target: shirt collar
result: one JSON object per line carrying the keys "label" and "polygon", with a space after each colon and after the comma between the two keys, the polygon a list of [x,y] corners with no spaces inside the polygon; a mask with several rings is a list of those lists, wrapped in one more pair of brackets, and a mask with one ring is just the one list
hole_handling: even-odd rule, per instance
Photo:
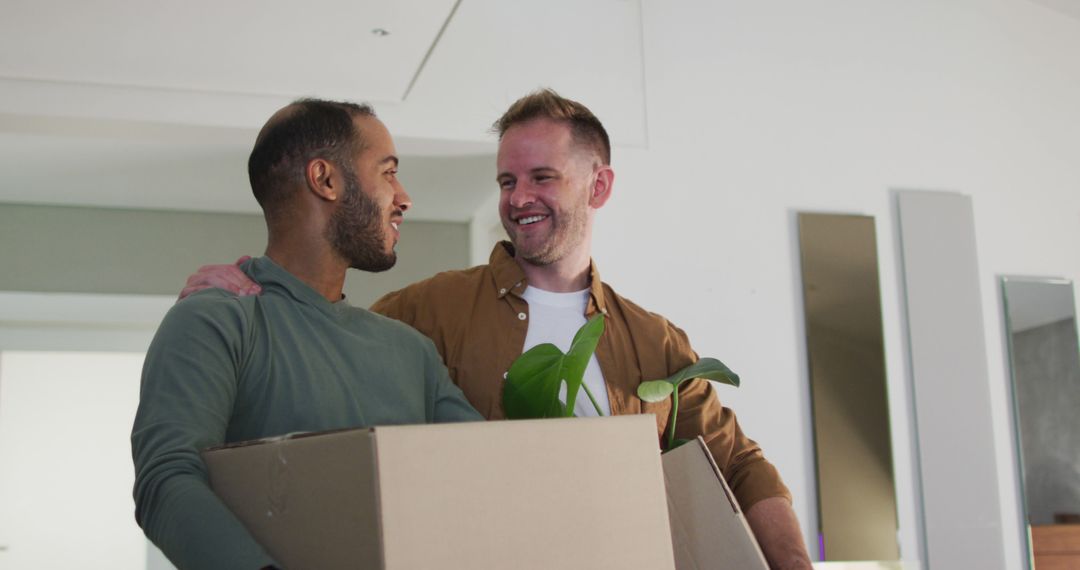
{"label": "shirt collar", "polygon": [[[527,283],[525,274],[514,258],[514,248],[510,241],[500,241],[494,247],[489,259],[489,265],[493,274],[497,298],[502,298],[511,293],[520,295]],[[607,314],[607,308],[601,279],[594,261],[590,257],[590,266],[589,270],[590,280],[589,288],[590,292],[590,299],[585,315],[591,315],[597,312]]]}
{"label": "shirt collar", "polygon": [[298,302],[309,305],[331,316],[339,316],[347,313],[353,309],[344,298],[336,302],[331,302],[313,288],[268,257],[264,256],[251,259],[242,264],[241,268],[251,279],[265,288],[279,287],[288,295]]}

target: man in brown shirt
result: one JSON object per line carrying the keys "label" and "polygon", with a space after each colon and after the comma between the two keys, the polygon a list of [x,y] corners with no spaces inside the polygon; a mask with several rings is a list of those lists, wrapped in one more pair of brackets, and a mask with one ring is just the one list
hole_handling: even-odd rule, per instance
{"label": "man in brown shirt", "polygon": [[[614,180],[607,134],[599,120],[584,106],[545,89],[517,100],[495,125],[500,141],[497,161],[500,217],[511,241],[496,244],[487,265],[440,274],[382,297],[371,310],[405,321],[433,340],[452,376],[472,405],[489,419],[502,418],[501,399],[503,379],[513,360],[534,342],[537,307],[525,299],[538,293],[559,296],[581,294],[580,322],[598,312],[605,314],[605,330],[596,350],[597,376],[611,414],[655,413],[659,439],[669,421],[670,403],[644,404],[635,395],[640,382],[666,377],[698,360],[685,334],[661,316],[649,312],[622,297],[601,280],[590,254],[594,214],[610,198]],[[811,568],[788,491],[772,464],[765,459],[759,446],[743,434],[733,412],[719,403],[711,383],[699,378],[680,385],[677,438],[703,437],[738,498],[772,568]],[[190,279],[185,291],[209,284],[238,291],[258,288],[245,279],[238,279],[228,266],[211,266]],[[563,340],[568,344],[575,326]]]}

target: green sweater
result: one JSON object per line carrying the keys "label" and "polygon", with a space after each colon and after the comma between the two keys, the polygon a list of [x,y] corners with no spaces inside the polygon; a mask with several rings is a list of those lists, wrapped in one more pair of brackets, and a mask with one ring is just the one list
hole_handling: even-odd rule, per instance
{"label": "green sweater", "polygon": [[219,290],[209,290],[192,296],[174,306],[165,317],[147,353],[143,371],[140,402],[132,433],[135,480],[136,519],[149,537],[180,569],[257,569],[274,562],[209,488],[200,450],[220,444],[297,432],[392,424],[483,420],[453,383],[431,341],[405,324],[341,302],[332,303],[265,256],[245,263],[241,268],[264,289],[260,296],[236,297]]}

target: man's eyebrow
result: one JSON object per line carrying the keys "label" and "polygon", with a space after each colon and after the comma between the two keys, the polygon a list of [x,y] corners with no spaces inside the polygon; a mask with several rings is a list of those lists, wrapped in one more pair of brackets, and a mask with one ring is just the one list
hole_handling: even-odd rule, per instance
{"label": "man's eyebrow", "polygon": [[[544,172],[559,173],[557,168],[549,166],[539,166],[529,170],[529,174],[535,174]],[[497,174],[496,179],[498,181],[507,178],[516,178],[516,176],[509,172],[504,172]]]}
{"label": "man's eyebrow", "polygon": [[388,155],[379,161],[378,164],[381,165],[392,162],[396,168],[399,164],[399,160],[397,156],[393,155]]}
{"label": "man's eyebrow", "polygon": [[[556,168],[548,166],[538,166],[540,167],[535,167],[529,170],[529,174],[533,174],[541,172],[559,172]],[[502,172],[497,175],[496,178],[497,179],[505,177],[514,177],[515,175],[509,172]]]}

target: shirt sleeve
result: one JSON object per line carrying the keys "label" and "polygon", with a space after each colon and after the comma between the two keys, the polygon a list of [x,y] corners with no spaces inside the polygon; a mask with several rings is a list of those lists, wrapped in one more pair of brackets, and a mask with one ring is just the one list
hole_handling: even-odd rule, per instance
{"label": "shirt sleeve", "polygon": [[179,569],[256,569],[276,564],[209,487],[206,468],[199,450],[223,443],[236,394],[242,353],[243,321],[238,304],[209,291],[192,297],[174,306],[163,321],[149,349],[144,364],[139,405],[131,437],[136,476],[134,492],[136,520],[150,538]]}
{"label": "shirt sleeve", "polygon": [[[701,435],[742,508],[746,510],[761,500],[773,497],[783,497],[791,500],[790,492],[784,484],[776,468],[766,459],[759,445],[744,434],[733,410],[722,405],[711,382],[706,379],[696,378],[680,384],[676,438],[690,439]],[[684,332],[670,324],[669,362],[673,373],[697,361],[699,357],[692,349]]]}
{"label": "shirt sleeve", "polygon": [[398,290],[387,294],[375,301],[369,308],[371,311],[397,320],[411,324],[412,320],[411,312],[406,311],[411,305],[402,298],[407,294],[402,290]]}

